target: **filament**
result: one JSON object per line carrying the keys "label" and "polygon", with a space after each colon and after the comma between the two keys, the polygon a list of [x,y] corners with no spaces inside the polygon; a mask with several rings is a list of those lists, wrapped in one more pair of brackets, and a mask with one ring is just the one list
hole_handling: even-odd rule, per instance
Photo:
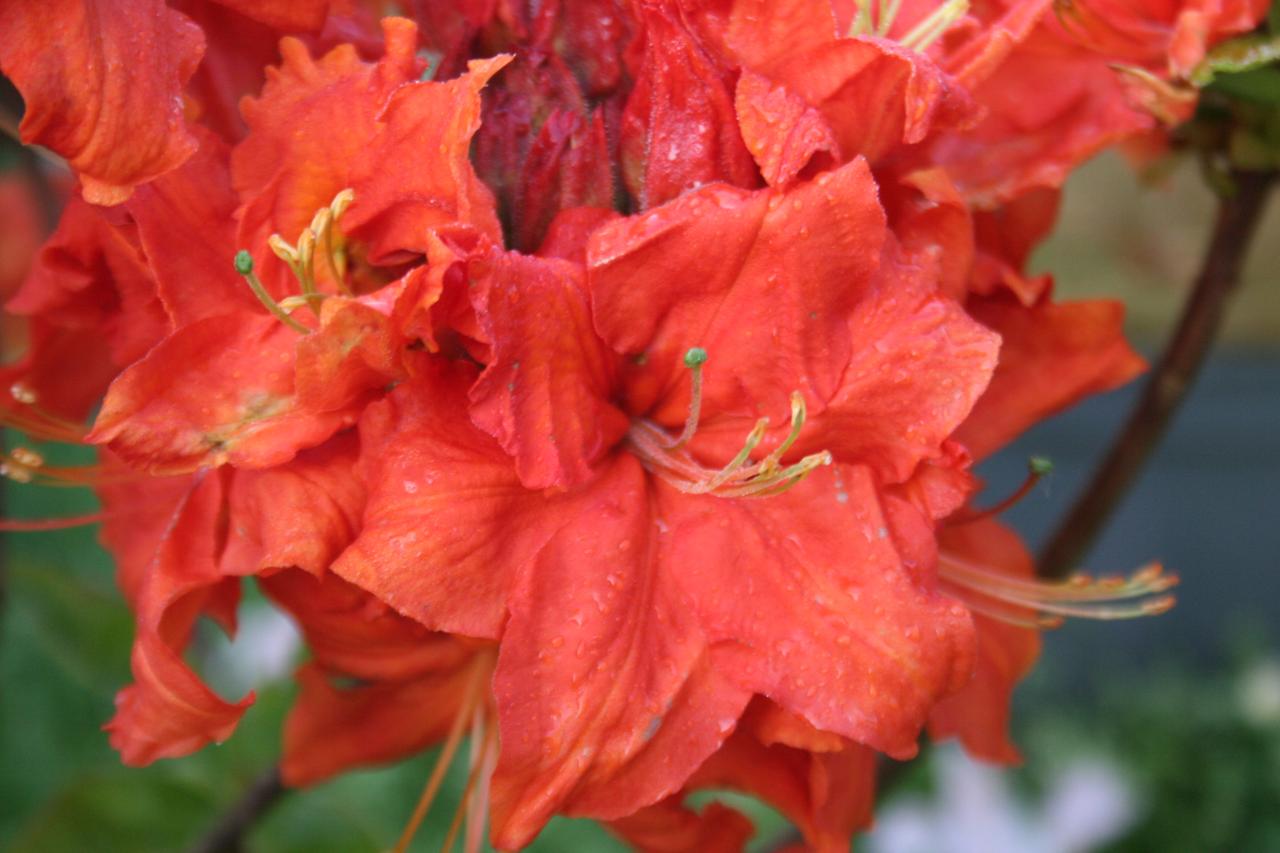
{"label": "filament", "polygon": [[939,558],[939,577],[956,596],[976,611],[1000,620],[1026,627],[1055,627],[1066,617],[1106,620],[1125,619],[1162,613],[1170,609],[1176,600],[1167,592],[1179,582],[1176,575],[1166,574],[1158,564],[1149,564],[1128,577],[1110,577],[1094,578],[1081,574],[1056,583],[1009,576],[964,560],[944,551]]}
{"label": "filament", "polygon": [[628,434],[632,449],[647,469],[680,491],[689,494],[713,494],[725,498],[766,497],[782,493],[797,484],[816,468],[831,463],[832,457],[828,451],[811,454],[790,465],[782,466],[781,459],[798,438],[806,419],[806,408],[802,395],[795,391],[791,396],[791,429],[785,439],[761,461],[752,464],[751,455],[763,440],[769,425],[768,417],[758,420],[735,456],[723,467],[715,470],[706,468],[682,448],[696,435],[702,404],[702,366],[708,358],[704,349],[692,348],[686,354],[684,363],[691,373],[691,396],[688,416],[682,432],[673,439],[659,426],[641,418],[634,422]]}
{"label": "filament", "polygon": [[942,36],[969,11],[969,0],[947,0],[900,39],[900,43],[904,46],[917,51],[924,51]]}
{"label": "filament", "polygon": [[103,521],[106,517],[104,513],[98,512],[84,515],[60,518],[38,519],[0,519],[0,532],[36,532],[60,530],[93,524]]}
{"label": "filament", "polygon": [[947,519],[947,525],[964,525],[998,515],[1020,502],[1043,478],[1053,471],[1053,463],[1046,458],[1033,456],[1028,459],[1028,473],[1021,485],[1010,495],[989,508],[958,513]]}
{"label": "filament", "polygon": [[439,790],[443,782],[445,774],[461,742],[468,718],[480,700],[480,691],[484,675],[488,670],[488,657],[481,655],[474,664],[465,688],[462,702],[448,732],[441,751],[407,825],[393,849],[393,853],[405,853]]}

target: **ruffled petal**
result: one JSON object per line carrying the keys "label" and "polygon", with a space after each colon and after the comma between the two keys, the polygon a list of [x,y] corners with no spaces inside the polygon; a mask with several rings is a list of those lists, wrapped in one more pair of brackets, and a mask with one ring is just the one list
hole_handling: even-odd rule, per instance
{"label": "ruffled petal", "polygon": [[767,184],[771,186],[786,186],[809,166],[820,168],[842,161],[840,148],[826,119],[798,95],[783,85],[774,85],[766,78],[749,70],[744,70],[738,80],[735,97],[735,104],[740,130]]}
{"label": "ruffled petal", "polygon": [[181,756],[228,737],[253,699],[252,694],[234,704],[221,699],[183,662],[181,653],[189,641],[196,618],[210,608],[225,623],[233,617],[236,581],[227,579],[218,568],[219,530],[225,491],[223,472],[203,472],[187,480],[188,486],[172,507],[168,523],[157,531],[152,559],[138,585],[136,598],[137,632],[131,661],[135,683],[118,693],[116,714],[107,725],[111,742],[127,765],[144,765],[160,758]]}
{"label": "ruffled petal", "polygon": [[[342,223],[345,231],[368,244],[369,257],[375,263],[393,260],[407,253],[426,253],[428,230],[455,222],[470,223],[496,242],[502,239],[492,194],[475,174],[469,159],[470,142],[480,123],[481,92],[487,81],[512,59],[505,55],[468,63],[468,73],[447,82],[422,82],[406,84],[393,92],[378,118],[377,134],[351,159],[355,166],[350,185],[355,189],[355,201]],[[403,168],[387,169],[387,163],[401,164]]]}
{"label": "ruffled petal", "polygon": [[614,357],[595,336],[581,267],[573,263],[532,258],[516,253],[494,252],[480,264],[489,274],[472,273],[469,293],[481,331],[491,347],[488,364],[470,391],[471,416],[476,425],[493,436],[513,458],[522,483],[529,489],[573,486],[591,477],[593,463],[619,440],[629,427],[626,416],[608,402],[615,381]]}
{"label": "ruffled petal", "polygon": [[984,457],[1009,442],[1028,427],[1091,394],[1111,390],[1141,374],[1147,364],[1129,345],[1123,336],[1123,304],[1109,300],[1052,303],[1047,295],[1038,305],[1028,308],[1007,296],[971,300],[969,308],[973,317],[999,332],[1003,341],[998,365],[990,385],[956,435],[977,458]]}
{"label": "ruffled petal", "polygon": [[853,347],[848,314],[868,288],[879,265],[886,230],[873,179],[864,161],[856,161],[788,191],[747,192],[717,185],[694,191],[656,210],[605,225],[593,233],[588,250],[588,280],[597,330],[616,351],[632,357],[625,374],[629,409],[671,426],[682,422],[690,397],[682,357],[690,347],[704,347],[710,355],[704,393],[705,412],[751,415],[787,411],[790,392],[800,390],[812,409],[821,407],[835,392]]}
{"label": "ruffled petal", "polygon": [[361,421],[362,467],[370,491],[361,534],[334,564],[333,571],[431,629],[497,640],[505,617],[507,598],[516,573],[577,512],[564,498],[524,489],[507,454],[491,437],[474,427],[466,417],[466,388],[476,379],[473,368],[438,363],[416,378],[399,386],[385,400],[370,406]]}
{"label": "ruffled petal", "polygon": [[968,317],[958,304],[930,293],[931,277],[912,267],[887,264],[877,291],[858,305],[850,324],[850,339],[859,343],[826,410],[812,417],[796,446],[796,452],[830,451],[837,460],[870,465],[883,483],[905,482],[921,461],[940,457],[942,442],[964,421],[985,389],[996,366],[1000,338]]}
{"label": "ruffled petal", "polygon": [[[243,202],[238,241],[240,247],[250,249],[261,265],[263,281],[274,291],[293,285],[287,267],[267,250],[267,239],[275,232],[292,242],[308,225],[317,211],[329,205],[338,192],[353,186],[356,165],[374,156],[370,148],[379,128],[377,119],[394,89],[418,77],[422,62],[416,57],[417,29],[410,21],[390,17],[383,22],[385,54],[377,64],[362,61],[353,45],[343,44],[315,60],[302,42],[290,37],[280,41],[281,65],[266,70],[267,81],[259,98],[246,98],[240,105],[250,132],[232,151],[232,181]],[[378,156],[373,163],[395,162]]]}
{"label": "ruffled petal", "polygon": [[353,541],[359,529],[366,492],[355,471],[359,448],[354,433],[347,432],[316,448],[302,451],[291,461],[268,469],[239,472],[229,488],[227,540],[220,564],[227,575],[254,575],[283,568],[296,567],[318,577],[324,575],[332,561]]}
{"label": "ruffled petal", "polygon": [[65,158],[81,177],[85,199],[97,204],[116,204],[128,198],[133,188],[179,166],[196,151],[198,143],[185,125],[182,89],[200,61],[205,45],[201,30],[184,15],[168,8],[162,0],[52,0],[42,3],[8,2],[0,10],[0,67],[21,92],[27,108],[20,129],[23,142],[45,146]]}
{"label": "ruffled petal", "polygon": [[836,466],[817,470],[791,491],[760,501],[714,499],[686,496],[660,487],[656,513],[670,531],[661,538],[662,559],[688,597],[710,642],[733,641],[748,650],[726,675],[748,689],[764,695],[817,728],[847,737],[899,758],[915,755],[915,739],[933,704],[968,681],[973,659],[973,627],[966,609],[932,591],[934,583],[922,567],[903,560],[869,472],[862,467]]}
{"label": "ruffled petal", "polygon": [[179,329],[116,379],[109,391],[88,440],[108,446],[129,463],[155,473],[176,473],[204,466],[230,464],[248,467],[266,467],[287,461],[301,448],[317,445],[339,429],[355,422],[356,413],[352,410],[314,413],[300,410],[294,397],[294,351],[299,335],[269,315],[237,313],[208,318]]}
{"label": "ruffled petal", "polygon": [[[522,574],[509,599],[511,618],[504,633],[494,682],[503,747],[493,782],[494,839],[498,847],[523,847],[552,814],[582,796],[589,798],[593,817],[620,817],[675,790],[731,729],[748,696],[741,688],[729,689],[731,712],[723,719],[704,714],[685,744],[668,743],[661,762],[649,766],[653,778],[634,788],[645,798],[637,802],[593,791],[636,755],[662,727],[703,653],[704,641],[692,611],[665,570],[653,562],[657,550],[643,469],[629,456],[622,456],[584,492],[577,515],[543,546]],[[699,695],[683,701],[706,702]]]}

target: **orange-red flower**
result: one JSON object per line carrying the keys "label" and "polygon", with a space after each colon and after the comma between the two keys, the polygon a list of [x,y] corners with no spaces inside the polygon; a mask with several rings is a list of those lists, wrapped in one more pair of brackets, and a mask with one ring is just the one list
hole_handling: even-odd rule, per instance
{"label": "orange-red flower", "polygon": [[[1061,177],[1095,149],[1150,125],[1117,94],[1105,55],[1085,50],[1047,17],[1048,0],[884,5],[813,1],[408,4],[419,22],[389,17],[376,31],[366,9],[325,3],[96,3],[62,18],[76,37],[65,56],[38,51],[55,20],[3,5],[0,62],[29,100],[23,133],[66,157],[81,184],[12,307],[32,317],[32,351],[4,375],[19,383],[3,419],[42,437],[99,445],[104,461],[87,469],[55,469],[28,455],[7,460],[9,474],[94,485],[105,503],[104,535],[138,624],[132,674],[108,729],[127,763],[142,764],[225,739],[253,698],[218,697],[182,657],[201,615],[232,629],[241,579],[250,576],[300,627],[311,653],[285,733],[284,779],[302,785],[443,741],[450,757],[468,728],[475,741],[469,803],[491,803],[495,845],[521,847],[556,813],[596,816],[646,850],[739,849],[750,827],[720,805],[695,813],[682,800],[698,787],[735,786],[775,804],[818,850],[839,850],[870,817],[876,753],[909,758],[923,726],[995,761],[1016,757],[1006,732],[1009,692],[1036,657],[1040,624],[1105,602],[1112,587],[1038,585],[1017,538],[972,507],[971,461],[1084,394],[1116,386],[1140,369],[1111,302],[1053,304],[1049,279],[1025,274],[1026,257],[1052,224]],[[1213,34],[1244,26],[1247,11],[1206,12]],[[1166,582],[1145,575],[1122,592],[1158,592]],[[1115,13],[1108,38],[1136,31],[1132,18]],[[101,398],[91,432],[81,422]]]}

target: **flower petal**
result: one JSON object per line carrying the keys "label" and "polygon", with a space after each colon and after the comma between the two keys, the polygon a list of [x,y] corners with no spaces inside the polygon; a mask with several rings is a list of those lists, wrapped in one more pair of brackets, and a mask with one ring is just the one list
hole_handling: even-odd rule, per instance
{"label": "flower petal", "polygon": [[722,804],[714,802],[709,803],[699,812],[695,812],[681,803],[679,797],[673,797],[624,817],[609,822],[609,829],[635,848],[646,853],[736,853],[744,849],[754,832],[753,824],[742,814]]}
{"label": "flower petal", "polygon": [[627,418],[608,401],[614,382],[614,354],[607,352],[593,330],[581,266],[569,262],[533,258],[516,253],[494,252],[487,260],[488,275],[473,279],[469,292],[479,325],[492,350],[488,364],[470,391],[471,416],[476,425],[493,436],[513,458],[522,483],[529,489],[573,486],[591,477],[593,463],[619,440],[628,428]]}
{"label": "flower petal", "polygon": [[842,160],[839,146],[830,127],[822,115],[786,86],[773,84],[766,78],[749,70],[744,70],[738,80],[735,97],[735,104],[740,130],[767,184],[771,186],[786,186],[809,166],[831,165]]}
{"label": "flower petal", "polygon": [[421,375],[401,385],[384,400],[369,407],[361,421],[362,465],[370,490],[362,533],[332,567],[336,573],[431,629],[497,640],[506,617],[506,599],[517,572],[574,513],[564,499],[523,488],[509,457],[493,439],[472,425],[466,415],[466,389],[475,379],[474,369],[437,362]]}
{"label": "flower petal", "polygon": [[796,488],[761,502],[686,496],[660,487],[657,511],[671,531],[662,538],[663,560],[686,593],[710,642],[734,641],[748,650],[734,670],[724,674],[818,727],[903,759],[916,753],[915,738],[935,702],[968,681],[973,653],[972,624],[965,609],[932,591],[933,582],[900,556],[868,469],[851,466],[818,469]]}
{"label": "flower petal", "polygon": [[660,205],[701,184],[721,181],[741,187],[757,187],[760,178],[739,133],[734,110],[731,73],[687,25],[685,13],[673,1],[636,4],[642,32],[639,50],[641,57],[640,70],[622,116],[619,142],[622,179],[641,210]]}
{"label": "flower petal", "polygon": [[139,584],[136,601],[138,630],[131,661],[135,683],[117,694],[117,713],[106,727],[125,764],[142,766],[160,758],[186,755],[208,744],[226,739],[253,698],[252,693],[233,705],[216,696],[183,661],[180,653],[189,641],[196,617],[211,606],[229,618],[227,594],[239,588],[218,570],[218,533],[225,492],[222,472],[203,472],[187,480],[189,485],[172,508],[168,523],[157,531],[152,560]]}
{"label": "flower petal", "polygon": [[[1123,304],[1106,299],[1052,304],[1047,295],[1039,304],[1028,309],[1009,296],[970,300],[970,314],[1001,334],[1003,340],[999,364],[986,391],[956,435],[979,459],[1008,443],[1029,426],[1091,394],[1111,390],[1139,375],[1145,368],[1145,362],[1129,345],[1123,336]],[[1052,374],[1052,383],[1043,379]]]}
{"label": "flower petal", "polygon": [[887,264],[876,292],[859,304],[850,324],[850,338],[858,343],[837,391],[825,411],[813,417],[797,445],[797,453],[829,449],[837,460],[871,465],[883,483],[905,482],[921,461],[940,457],[942,443],[966,417],[986,388],[996,364],[1000,338],[969,318],[955,302],[929,294],[931,277],[912,267]]}
{"label": "flower petal", "polygon": [[588,278],[596,327],[615,351],[634,356],[626,374],[629,409],[669,425],[682,422],[689,398],[683,355],[692,346],[704,347],[711,356],[705,371],[704,410],[757,416],[760,411],[787,411],[790,392],[800,390],[812,408],[822,406],[835,391],[852,349],[848,315],[876,273],[885,236],[884,218],[866,162],[857,160],[790,191],[745,192],[721,186],[701,188],[649,213],[606,224],[593,234],[588,248]]}
{"label": "flower petal", "polygon": [[227,541],[221,559],[222,570],[229,575],[252,575],[294,566],[319,578],[358,534],[365,497],[364,486],[354,472],[359,448],[353,433],[345,433],[316,448],[305,450],[288,462],[265,470],[249,470],[238,472],[229,489]]}
{"label": "flower petal", "polygon": [[23,142],[42,145],[67,159],[80,175],[86,200],[98,204],[115,204],[127,199],[134,187],[177,167],[197,149],[197,143],[185,125],[182,89],[197,67],[204,50],[204,35],[189,19],[160,0],[51,0],[43,3],[7,2],[0,9],[0,67],[21,92],[27,108],[20,128]]}
{"label": "flower petal", "polygon": [[[302,42],[290,37],[281,41],[282,64],[266,70],[267,80],[258,98],[245,98],[240,107],[250,132],[232,151],[232,180],[244,204],[238,235],[239,247],[249,249],[262,266],[261,275],[268,288],[282,296],[284,286],[295,286],[286,266],[267,249],[268,236],[276,232],[292,243],[320,209],[329,206],[337,193],[352,186],[356,165],[372,155],[370,147],[379,127],[377,117],[394,89],[418,76],[422,65],[415,55],[418,34],[415,25],[402,19],[388,18],[383,23],[385,54],[377,64],[362,62],[352,44],[343,44],[315,60]],[[379,165],[393,161],[378,158]]]}
{"label": "flower petal", "polygon": [[319,783],[347,770],[403,759],[420,751],[445,735],[456,713],[467,679],[467,668],[461,667],[435,675],[403,681],[377,682],[340,688],[322,668],[310,663],[296,674],[302,689],[285,723],[281,772],[286,785],[303,786]]}
{"label": "flower petal", "polygon": [[[962,690],[939,703],[930,714],[929,731],[933,738],[959,737],[967,752],[979,759],[1007,764],[1019,762],[1020,753],[1009,737],[1012,692],[1017,682],[1025,677],[1039,656],[1041,640],[1039,631],[1010,625],[979,614],[973,614],[978,641],[974,677]],[[940,534],[940,548],[972,563],[1019,578],[1033,578],[1035,573],[1032,558],[1015,532],[992,519],[983,520],[943,528]]]}
{"label": "flower petal", "polygon": [[258,306],[247,286],[236,273],[232,262],[236,252],[234,216],[238,202],[230,184],[229,151],[224,143],[207,130],[196,129],[200,150],[180,167],[136,190],[125,206],[137,227],[138,237],[156,281],[156,290],[175,328],[200,319],[237,310],[253,310]]}
{"label": "flower petal", "polygon": [[[493,780],[494,838],[498,847],[521,847],[559,809],[608,818],[623,816],[674,791],[730,731],[749,694],[728,684],[720,697],[706,695],[712,682],[700,678],[693,696],[681,691],[695,673],[704,652],[704,640],[691,608],[657,557],[645,474],[635,460],[623,454],[584,492],[574,519],[560,528],[525,568],[510,597],[510,620],[504,633],[494,683],[503,747]],[[633,780],[621,789],[597,790],[646,749],[647,742],[674,719],[680,719],[678,739],[666,737],[660,759],[646,762],[647,778]],[[682,715],[685,705],[697,706],[701,714]]]}
{"label": "flower petal", "polygon": [[286,461],[302,448],[317,445],[340,428],[354,422],[354,411],[312,413],[298,409],[294,396],[294,351],[299,335],[269,315],[239,313],[208,318],[186,326],[164,340],[116,379],[109,391],[88,440],[108,446],[128,462],[154,473],[175,473],[223,463],[251,467],[266,467]]}
{"label": "flower petal", "polygon": [[[409,83],[393,91],[378,120],[378,134],[359,150],[351,181],[356,200],[342,221],[345,232],[368,243],[370,259],[376,263],[392,260],[404,253],[426,253],[426,232],[433,227],[458,222],[470,223],[493,240],[500,241],[501,234],[492,194],[475,174],[469,159],[470,142],[480,124],[481,92],[487,81],[512,59],[505,55],[470,62],[467,73],[450,81]],[[407,164],[405,169],[387,169],[389,163]]]}

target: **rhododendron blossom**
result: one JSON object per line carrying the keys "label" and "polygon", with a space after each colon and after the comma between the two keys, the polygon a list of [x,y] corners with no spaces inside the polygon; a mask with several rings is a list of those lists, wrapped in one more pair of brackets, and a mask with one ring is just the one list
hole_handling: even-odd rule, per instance
{"label": "rhododendron blossom", "polygon": [[445,743],[405,845],[464,735],[472,737],[465,840],[520,849],[557,813],[597,818],[642,850],[740,849],[752,832],[744,818],[721,804],[694,811],[684,801],[696,789],[736,787],[774,804],[817,850],[842,850],[871,817],[877,755],[910,759],[925,728],[995,762],[1018,758],[1007,732],[1010,692],[1037,657],[1040,630],[1070,616],[1110,618],[1163,611],[1174,579],[1153,566],[1131,577],[1039,582],[1018,537],[977,504],[972,465],[1042,418],[1138,375],[1144,363],[1124,342],[1117,302],[1054,302],[1051,279],[1026,275],[1026,258],[1051,227],[1063,178],[1098,149],[1156,127],[1113,63],[1176,84],[1215,41],[1253,26],[1265,3],[974,2],[602,0],[539,4],[422,2],[378,21],[381,3],[96,1],[47,7],[0,1],[0,67],[27,99],[21,135],[64,159],[79,182],[9,310],[28,319],[29,351],[4,369],[3,422],[35,438],[97,447],[97,465],[62,469],[19,447],[4,462],[11,479],[87,485],[102,499],[102,536],[137,622],[132,676],[106,729],[126,764],[180,756],[229,737],[254,697],[220,697],[183,656],[201,616],[232,630],[245,577],[298,624],[310,654],[284,734],[283,779],[298,786]]}

